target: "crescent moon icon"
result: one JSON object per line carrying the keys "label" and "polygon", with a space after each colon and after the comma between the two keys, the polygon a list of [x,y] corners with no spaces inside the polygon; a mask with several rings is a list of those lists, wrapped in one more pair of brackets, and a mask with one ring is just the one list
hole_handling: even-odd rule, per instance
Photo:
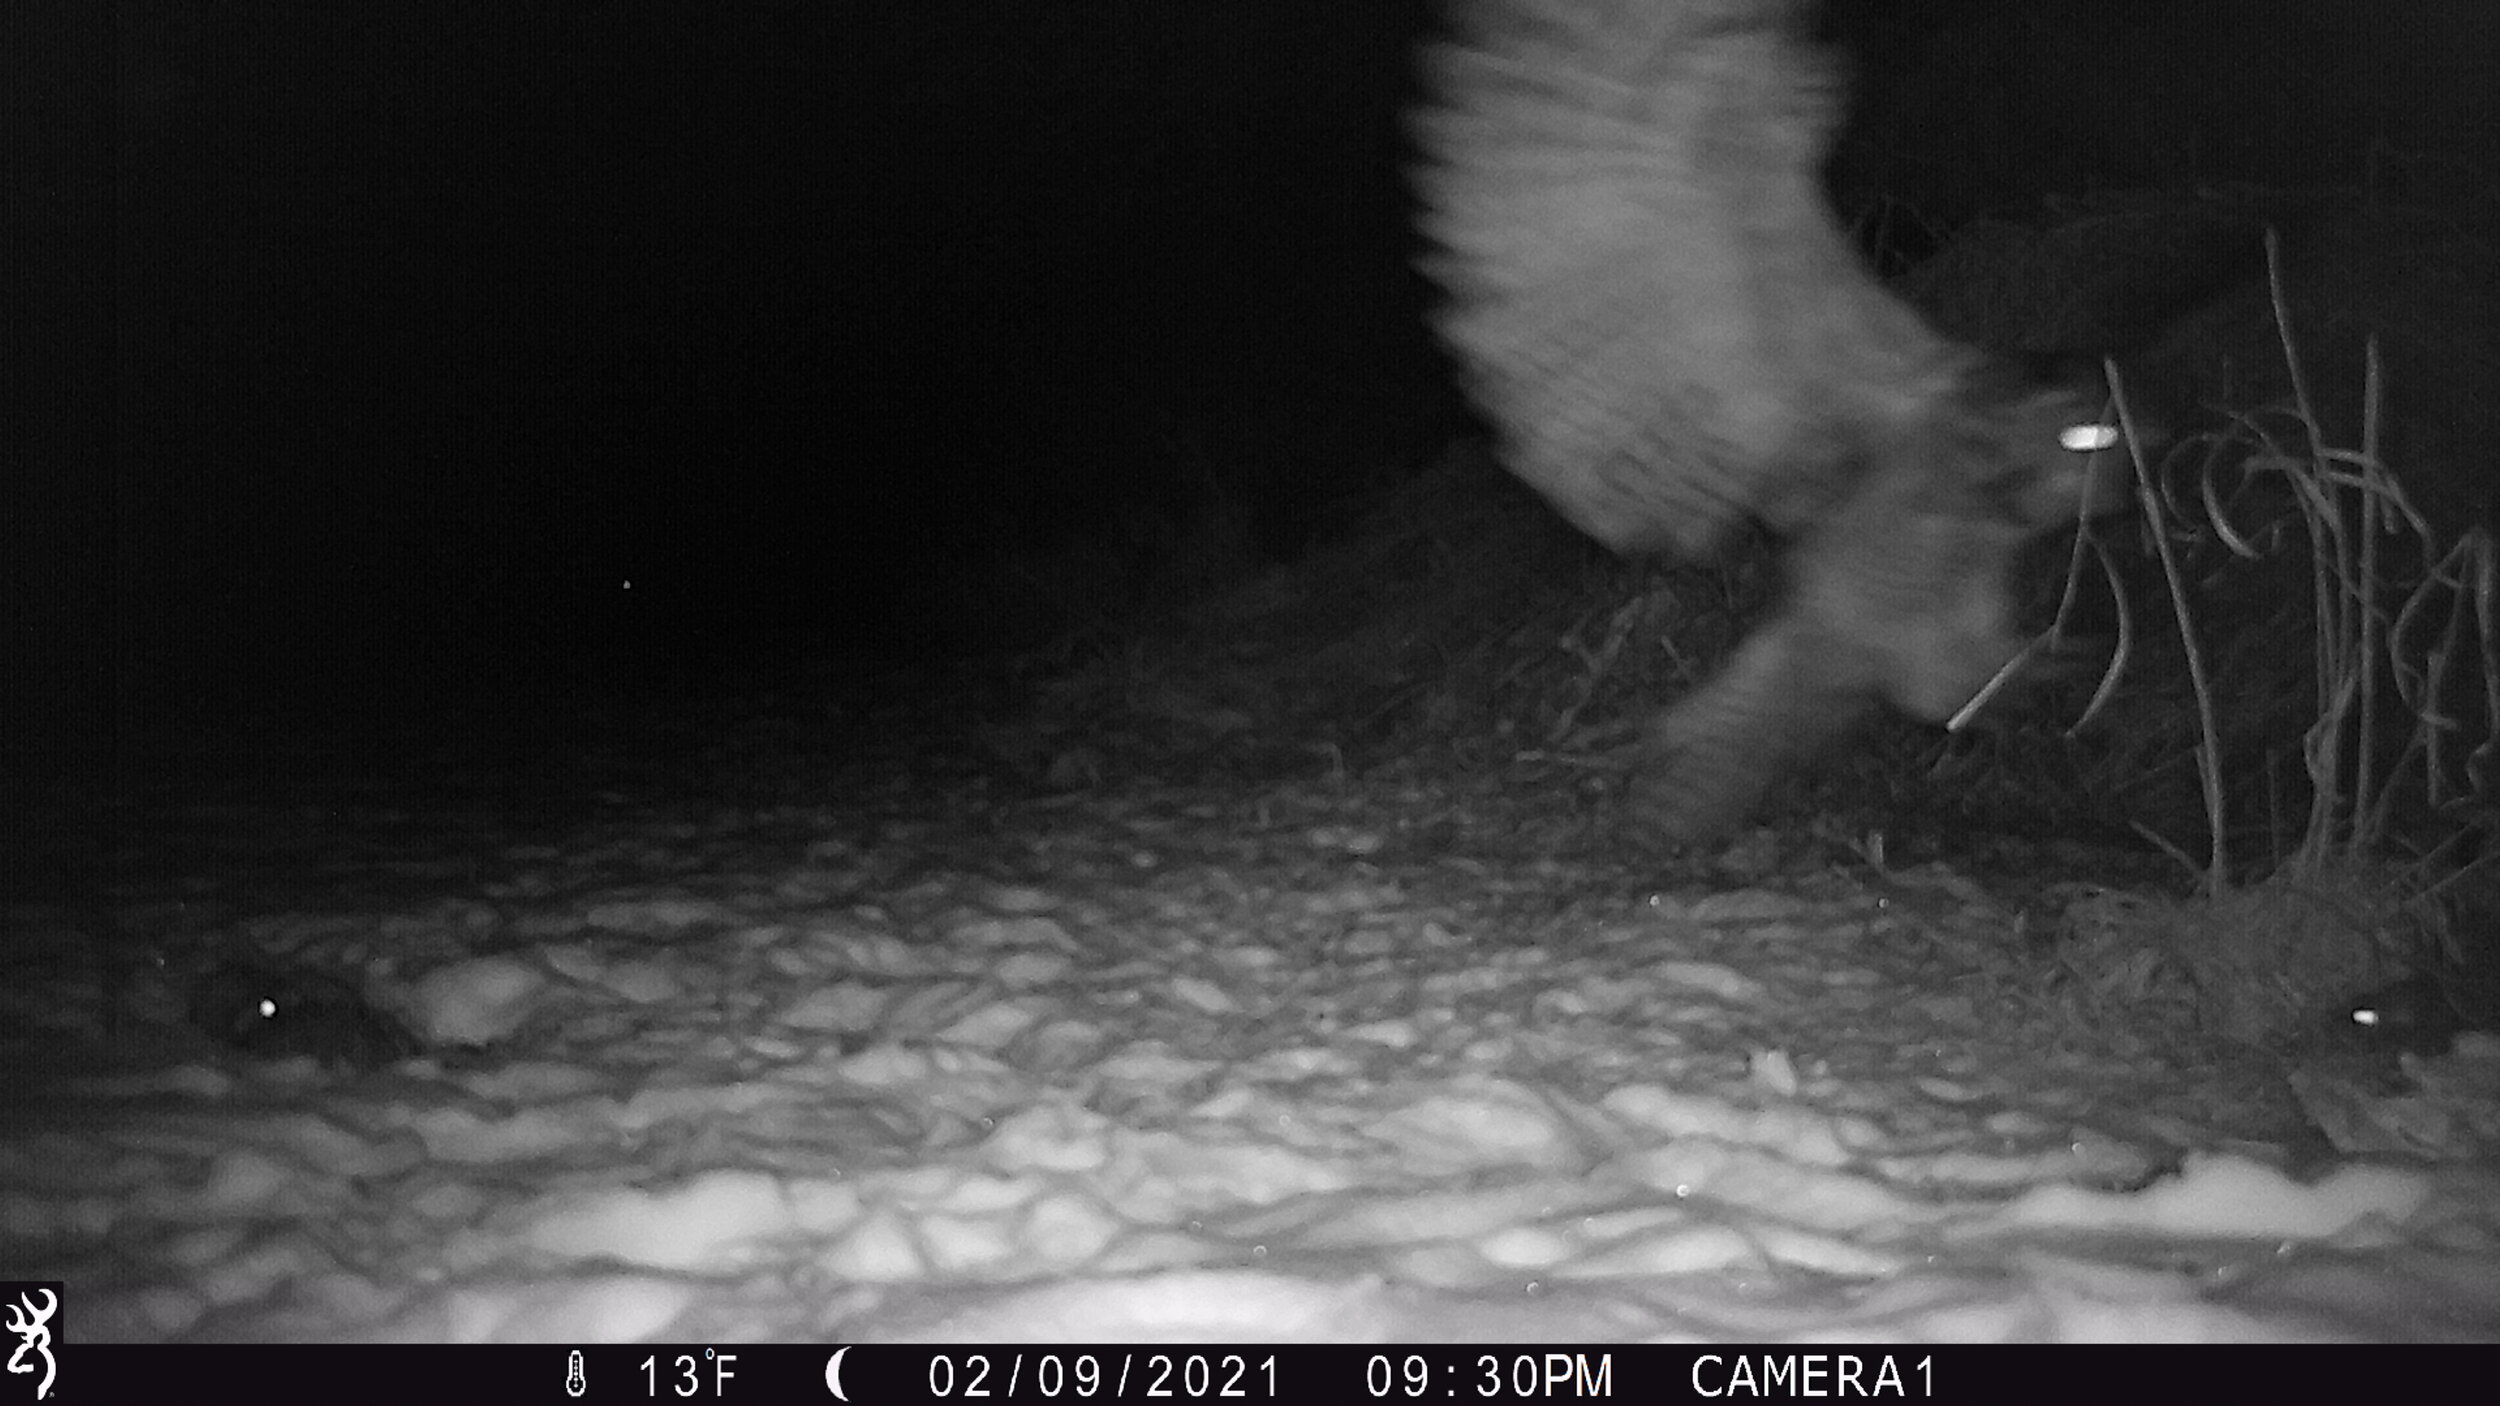
{"label": "crescent moon icon", "polygon": [[845,1345],[834,1352],[829,1358],[824,1371],[824,1377],[827,1388],[837,1401],[847,1402],[848,1398],[843,1389],[840,1379],[840,1374],[844,1356],[849,1349],[849,1345]]}

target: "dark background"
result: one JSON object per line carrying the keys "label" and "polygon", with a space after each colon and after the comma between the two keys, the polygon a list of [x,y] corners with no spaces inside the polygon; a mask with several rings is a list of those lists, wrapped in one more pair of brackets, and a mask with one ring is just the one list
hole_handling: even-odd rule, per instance
{"label": "dark background", "polygon": [[[1097,540],[1143,560],[1209,513],[1208,485],[1245,510],[1244,563],[1287,561],[1354,498],[1413,470],[1460,422],[1420,316],[1398,126],[1429,6],[1336,0],[440,5],[403,0],[13,0],[0,19],[7,363],[0,434],[0,756],[21,774],[106,772],[158,747],[278,752],[341,728],[385,748],[412,729],[510,726],[613,699],[986,648],[1022,625],[1010,562]],[[2024,213],[2050,194],[2247,181],[2309,187],[2403,180],[2406,198],[2490,197],[2500,8],[2486,1],[1836,0],[1821,21],[1859,73],[1857,111],[1830,173],[1839,209],[1883,235],[1887,267],[1974,215]]]}

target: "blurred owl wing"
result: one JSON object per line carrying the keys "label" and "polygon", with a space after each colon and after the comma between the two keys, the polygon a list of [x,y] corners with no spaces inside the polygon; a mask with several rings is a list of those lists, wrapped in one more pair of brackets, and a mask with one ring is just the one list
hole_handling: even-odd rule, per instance
{"label": "blurred owl wing", "polygon": [[1958,385],[1974,355],[1941,337],[1873,278],[1836,228],[1818,177],[1839,112],[1839,86],[1830,68],[1797,33],[1794,0],[1482,0],[1462,7],[1457,38],[1426,55],[1433,98],[1416,118],[1424,231],[1439,247],[1427,266],[1448,294],[1437,325],[1461,360],[1470,392],[1499,429],[1508,465],[1581,528],[1616,550],[1709,553],[1748,515],[1788,530],[1813,522],[1845,494],[1866,440],[1912,425]]}

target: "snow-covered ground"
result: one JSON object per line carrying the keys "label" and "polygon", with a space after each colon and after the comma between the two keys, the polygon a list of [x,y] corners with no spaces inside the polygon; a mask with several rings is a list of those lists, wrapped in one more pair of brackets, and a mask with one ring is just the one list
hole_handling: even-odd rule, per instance
{"label": "snow-covered ground", "polygon": [[[106,980],[94,906],[43,897],[13,901],[0,1159],[0,1274],[65,1279],[77,1337],[197,1340],[1691,1340],[2447,1339],[2500,1337],[2500,1177],[2487,1157],[2355,1159],[2302,1139],[2282,1068],[2254,1058],[2188,1069],[2124,1038],[2085,1039],[2026,999],[2021,914],[1946,871],[1805,873],[1660,888],[1464,821],[1479,794],[1418,784],[1118,785],[1020,801],[894,752],[770,794],[696,782],[582,792],[563,816],[449,788],[423,802],[385,786],[130,819],[120,838],[113,919],[129,961]],[[244,950],[296,976],[314,1009],[214,1041]],[[2440,1077],[2491,1081],[2500,1051],[2470,1039]],[[404,1029],[425,1052],[395,1060],[383,1034]]]}

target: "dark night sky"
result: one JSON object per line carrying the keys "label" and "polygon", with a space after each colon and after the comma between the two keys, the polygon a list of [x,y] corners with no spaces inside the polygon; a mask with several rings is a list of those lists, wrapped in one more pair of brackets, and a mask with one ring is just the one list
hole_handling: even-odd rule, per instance
{"label": "dark night sky", "polygon": [[[1398,470],[1448,431],[1450,404],[1418,317],[1397,128],[1424,4],[1293,3],[442,5],[33,0],[8,7],[8,335],[6,701],[15,756],[68,755],[110,730],[231,729],[245,719],[427,709],[499,694],[553,705],[639,680],[978,643],[981,613],[929,607],[1009,550],[1085,534],[1122,507],[1157,522],[1191,510],[1170,463],[1180,453],[1250,497],[1264,551],[1286,554],[1335,498]],[[1835,175],[1844,202],[1878,193],[1946,222],[2064,189],[2224,180],[2358,180],[2372,140],[2496,168],[2488,0],[2405,4],[1864,2],[1832,17],[1862,70],[1861,114]]]}

